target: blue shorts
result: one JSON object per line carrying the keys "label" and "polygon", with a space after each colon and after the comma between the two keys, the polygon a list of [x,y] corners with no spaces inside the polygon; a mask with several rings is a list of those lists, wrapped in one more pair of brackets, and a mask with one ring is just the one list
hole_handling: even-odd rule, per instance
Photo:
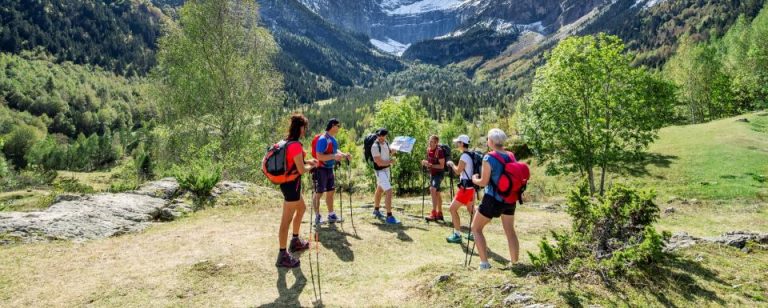
{"label": "blue shorts", "polygon": [[334,170],[331,168],[327,168],[321,167],[314,170],[313,175],[313,179],[315,182],[315,193],[322,193],[331,191],[335,191],[335,181]]}
{"label": "blue shorts", "polygon": [[436,175],[431,175],[430,180],[430,187],[431,187],[435,188],[439,193],[441,190],[441,183],[444,177],[444,175],[445,174],[441,173]]}

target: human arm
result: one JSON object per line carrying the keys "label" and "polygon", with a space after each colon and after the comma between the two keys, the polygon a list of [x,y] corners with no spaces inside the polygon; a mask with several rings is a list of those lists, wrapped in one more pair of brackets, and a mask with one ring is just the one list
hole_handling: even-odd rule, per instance
{"label": "human arm", "polygon": [[473,184],[483,187],[487,186],[489,184],[491,176],[491,166],[488,160],[484,160],[482,164],[482,170],[480,175],[475,174],[472,178]]}

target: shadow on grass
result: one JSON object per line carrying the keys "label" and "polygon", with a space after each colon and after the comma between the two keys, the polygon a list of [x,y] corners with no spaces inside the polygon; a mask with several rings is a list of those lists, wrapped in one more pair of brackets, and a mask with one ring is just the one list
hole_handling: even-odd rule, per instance
{"label": "shadow on grass", "polygon": [[[299,297],[303,290],[306,286],[307,280],[300,267],[292,268],[293,269],[278,267],[278,278],[276,284],[279,296],[274,302],[258,306],[261,307],[298,307],[302,305],[299,301]],[[287,284],[287,275],[290,271],[294,276],[296,280],[290,287]]]}
{"label": "shadow on grass", "polygon": [[[469,260],[470,267],[472,263],[472,259],[474,259],[476,263],[474,264],[479,265],[479,254],[477,246],[475,245],[473,241],[468,243],[466,241],[462,241],[461,246],[464,253],[466,255],[472,251],[474,245],[474,253],[470,256],[473,258]],[[499,263],[504,264],[508,264],[509,260],[502,256],[496,253],[489,248],[487,252],[489,258]]]}
{"label": "shadow on grass", "polygon": [[[640,294],[648,298],[652,297],[665,307],[679,307],[671,296],[680,297],[684,299],[683,303],[689,303],[700,300],[722,306],[727,303],[713,291],[699,284],[696,279],[715,283],[725,286],[730,286],[713,271],[692,260],[675,256],[671,256],[659,265],[638,271],[621,280],[611,280],[603,279],[604,284],[612,293],[617,294],[618,300],[610,299],[604,299],[610,301],[611,305],[626,306],[632,306],[637,304],[629,301],[629,296],[626,286],[634,289],[635,293]],[[582,296],[589,301],[599,295],[586,292],[573,291],[569,283],[569,290],[558,294],[572,307],[584,307]]]}
{"label": "shadow on grass", "polygon": [[[674,155],[667,155],[656,153],[646,153],[644,154],[640,154],[639,158],[631,162],[623,162],[619,165],[612,166],[611,169],[616,171],[621,174],[631,175],[635,177],[651,175],[647,168],[652,165],[658,168],[669,168],[673,160],[680,158]],[[658,179],[664,179],[660,176],[654,176]]]}
{"label": "shadow on grass", "polygon": [[396,233],[398,239],[405,242],[413,242],[413,239],[404,231],[411,229],[415,229],[424,231],[429,230],[422,227],[406,225],[402,223],[398,224],[387,224],[382,221],[377,222],[372,224],[379,229],[379,230],[392,233]]}
{"label": "shadow on grass", "polygon": [[360,238],[346,232],[342,229],[338,229],[337,224],[329,224],[327,228],[320,228],[319,239],[320,243],[326,248],[334,252],[339,259],[345,262],[350,262],[354,261],[354,253],[351,248],[351,244],[346,237],[352,237],[360,240]]}

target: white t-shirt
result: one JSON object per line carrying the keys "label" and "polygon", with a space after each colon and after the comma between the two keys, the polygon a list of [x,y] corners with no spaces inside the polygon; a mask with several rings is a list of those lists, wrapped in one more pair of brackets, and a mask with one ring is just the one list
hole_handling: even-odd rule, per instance
{"label": "white t-shirt", "polygon": [[382,142],[380,143],[377,141],[372,145],[371,150],[372,157],[379,157],[383,160],[386,161],[390,160],[390,150],[388,144],[389,143]]}
{"label": "white t-shirt", "polygon": [[461,172],[460,177],[461,180],[471,180],[471,177],[473,173],[473,164],[472,159],[469,154],[464,153],[460,156],[460,160],[465,162],[465,166],[464,171]]}

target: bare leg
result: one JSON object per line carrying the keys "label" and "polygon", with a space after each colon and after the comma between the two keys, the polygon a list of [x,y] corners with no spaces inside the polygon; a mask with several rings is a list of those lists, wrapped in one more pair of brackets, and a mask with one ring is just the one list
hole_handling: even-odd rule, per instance
{"label": "bare leg", "polygon": [[375,191],[374,207],[377,208],[381,207],[380,206],[380,202],[382,197],[383,191],[381,187],[379,186],[378,185]]}
{"label": "bare leg", "polygon": [[326,197],[326,203],[329,213],[334,211],[334,197],[335,191],[327,191],[326,193],[325,191]]}
{"label": "bare leg", "polygon": [[[304,201],[302,197],[295,207],[296,214],[294,215],[292,225],[293,223],[292,228],[293,234],[299,234],[302,220],[306,209],[306,206]],[[311,216],[310,219],[312,219]]]}
{"label": "bare leg", "polygon": [[472,223],[472,231],[474,238],[476,244],[478,248],[478,251],[481,261],[486,263],[488,262],[487,249],[487,245],[486,240],[484,237],[483,230],[486,224],[492,220],[478,213],[479,214],[474,216]]}
{"label": "bare leg", "polygon": [[[322,197],[323,193],[314,193],[312,197],[312,206],[314,210],[315,215],[320,215],[319,208],[320,201]],[[309,218],[312,219],[314,219],[314,217]]]}
{"label": "bare leg", "polygon": [[385,192],[385,206],[388,214],[392,212],[392,197],[393,193],[392,189],[390,189]]}
{"label": "bare leg", "polygon": [[519,243],[514,226],[514,215],[501,215],[502,225],[505,232],[507,238],[510,256],[510,259],[513,264],[518,262],[519,256]]}
{"label": "bare leg", "polygon": [[432,201],[433,211],[437,212],[440,208],[438,201],[440,198],[440,194],[435,187],[430,187],[430,193]]}
{"label": "bare leg", "polygon": [[288,229],[290,225],[296,211],[297,203],[302,201],[297,201],[295,202],[284,202],[280,225],[279,230],[279,249],[286,249],[287,245],[288,235]]}
{"label": "bare leg", "polygon": [[459,208],[464,205],[455,199],[450,206],[450,211],[453,225],[454,229],[456,232],[460,232],[461,229],[460,216],[458,212]]}

